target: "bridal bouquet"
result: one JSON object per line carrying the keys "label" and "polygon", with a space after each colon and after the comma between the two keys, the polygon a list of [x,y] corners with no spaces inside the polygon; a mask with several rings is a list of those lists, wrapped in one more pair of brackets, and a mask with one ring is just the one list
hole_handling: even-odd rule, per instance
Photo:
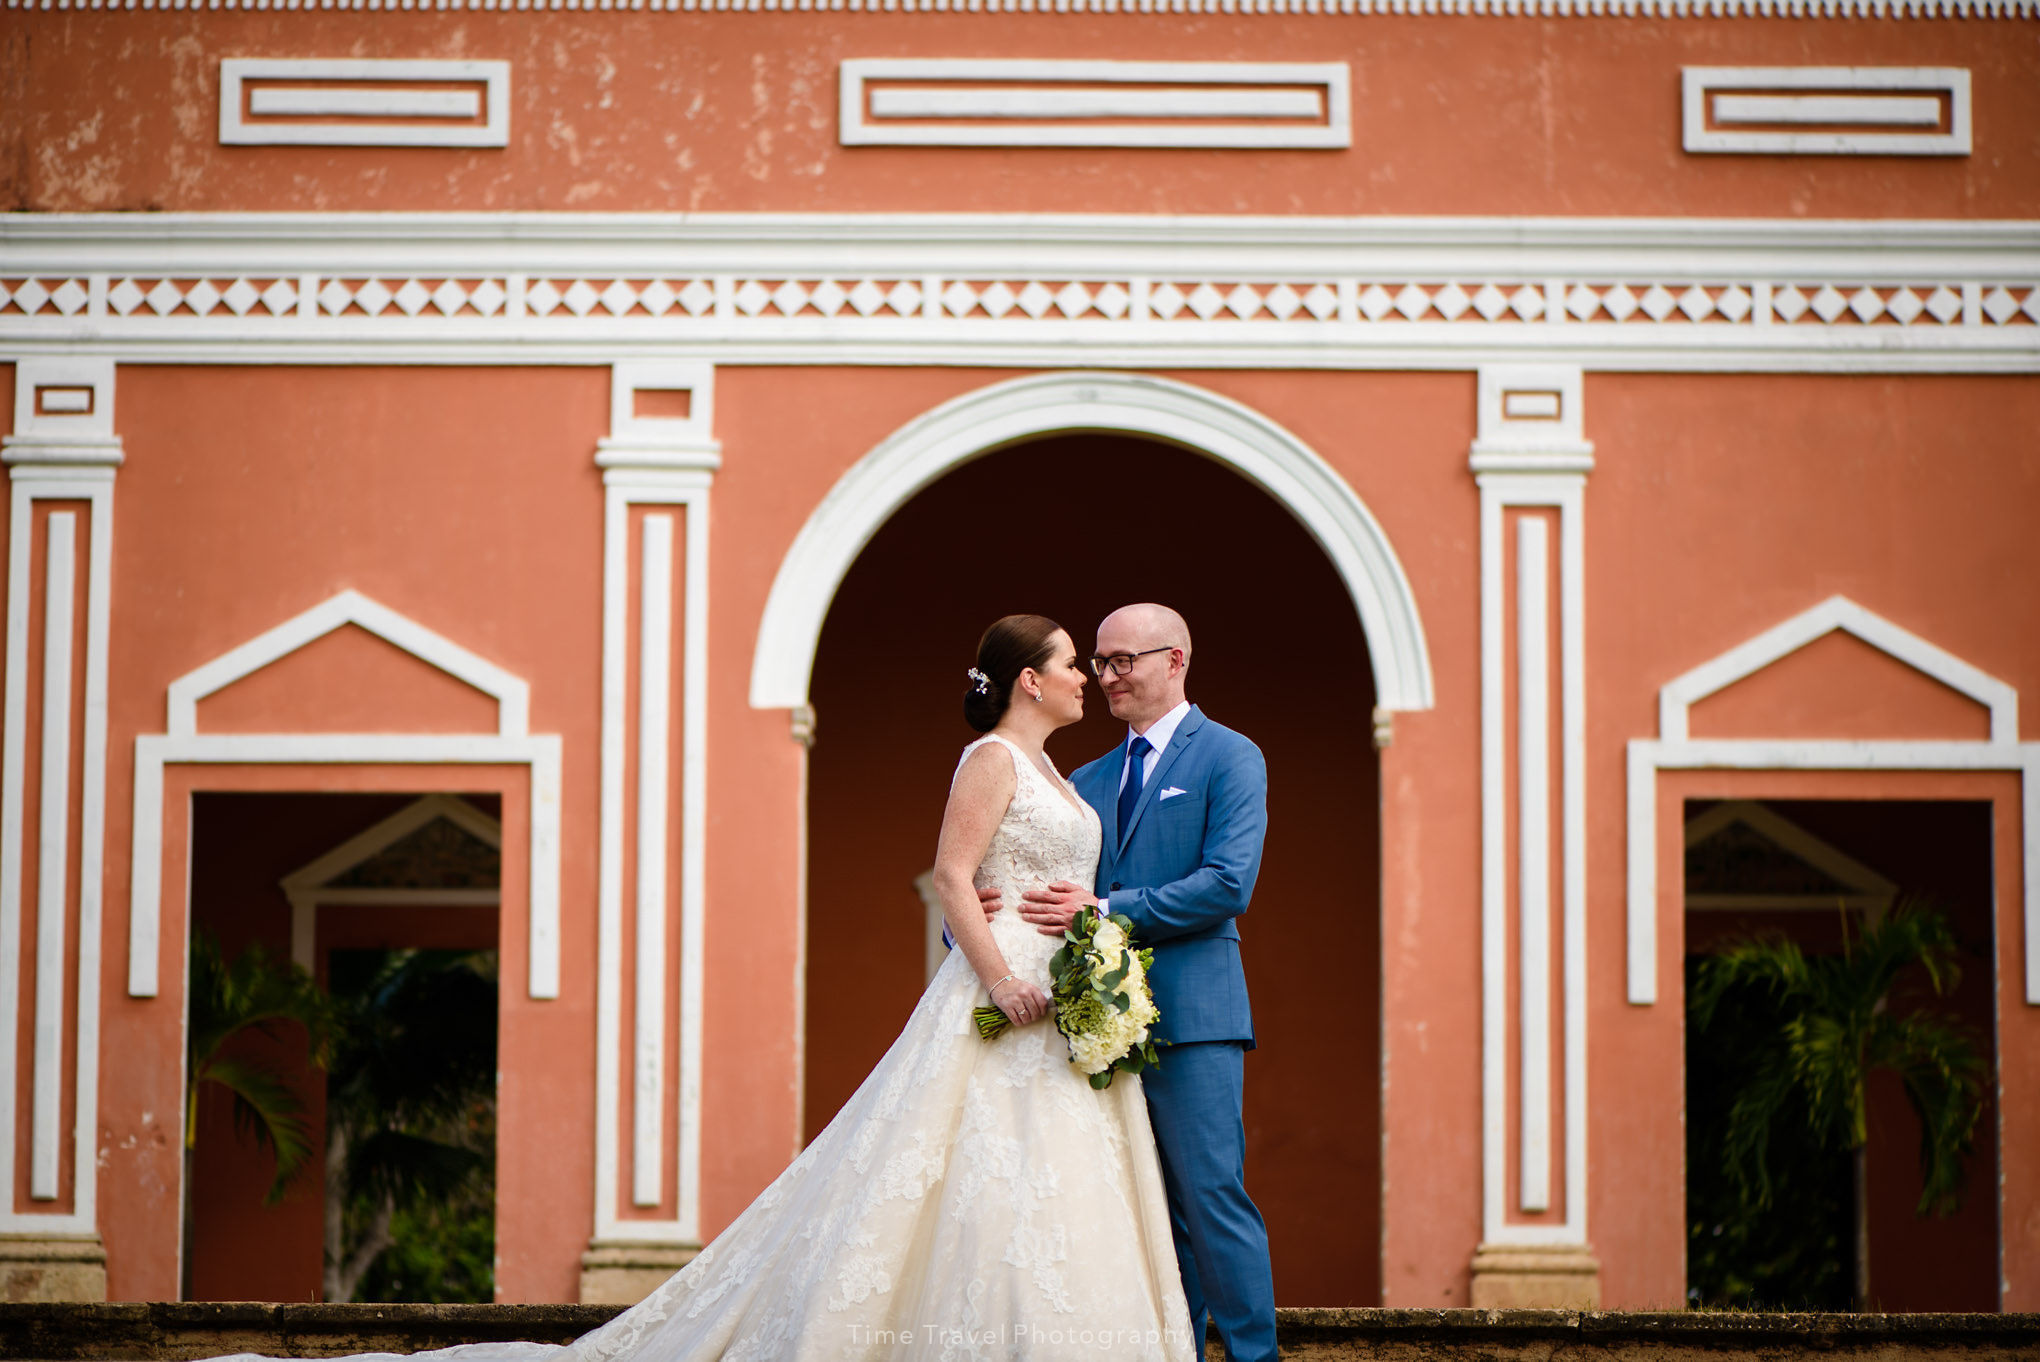
{"label": "bridal bouquet", "polygon": [[[1065,944],[1050,960],[1056,1026],[1069,1044],[1071,1062],[1088,1075],[1092,1088],[1108,1088],[1115,1072],[1137,1073],[1159,1062],[1150,1029],[1159,1018],[1147,977],[1153,950],[1132,947],[1130,919],[1117,914],[1102,919],[1088,911],[1079,913],[1064,935]],[[980,1006],[973,1013],[981,1037],[989,1041],[1005,1031],[1012,1023],[997,1006]]]}

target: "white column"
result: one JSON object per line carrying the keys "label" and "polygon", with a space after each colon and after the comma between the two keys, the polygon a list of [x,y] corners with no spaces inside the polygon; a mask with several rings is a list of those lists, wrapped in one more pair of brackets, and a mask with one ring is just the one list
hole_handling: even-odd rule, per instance
{"label": "white column", "polygon": [[[712,367],[694,362],[631,361],[613,367],[611,435],[600,442],[596,460],[605,482],[604,628],[599,883],[596,1213],[593,1245],[583,1273],[584,1300],[597,1270],[625,1275],[643,1264],[596,1266],[599,1252],[621,1245],[690,1248],[698,1243],[702,947],[705,912],[708,546],[710,489],[721,456],[712,435]],[[678,943],[678,1028],[667,1033],[667,978]],[[628,1143],[624,1139],[625,1058],[630,1065]],[[625,864],[624,828],[635,829],[635,855]],[[678,818],[674,819],[672,777],[678,740]],[[633,903],[630,950],[626,952],[624,905]],[[676,663],[680,672],[677,723],[672,702]],[[631,676],[637,680],[636,705],[628,704]],[[677,906],[669,889],[677,861]],[[676,1104],[665,1104],[669,1084],[679,1093]],[[624,1024],[626,1002],[632,1014],[627,1041]],[[630,1169],[627,1202],[622,1169]]]}
{"label": "white column", "polygon": [[[26,1073],[0,1064],[0,1173],[12,1184],[26,1155],[29,1208],[0,1207],[0,1234],[76,1236],[96,1233],[96,1125],[101,958],[112,484],[123,453],[113,430],[114,364],[109,358],[66,356],[17,362],[14,430],[3,446],[10,479],[6,678],[0,715],[0,1020],[0,1055],[16,1055],[24,990],[32,997],[30,1060]],[[31,847],[26,836],[29,750],[37,752],[37,835]],[[34,903],[33,957],[24,960],[24,911]],[[28,1149],[17,1148],[17,1113],[26,1098]],[[31,695],[41,712],[37,732],[28,730]],[[75,904],[78,956],[67,961]],[[75,1063],[63,1065],[67,1037],[75,1037]],[[69,873],[75,829],[78,874],[74,885]],[[62,1114],[67,1096],[75,1113],[67,1130]],[[64,1176],[63,1153],[69,1140],[72,1174]],[[74,646],[82,624],[83,656]]]}
{"label": "white column", "polygon": [[[1479,431],[1470,462],[1480,488],[1482,765],[1483,1257],[1497,1249],[1586,1249],[1583,561],[1581,501],[1593,451],[1581,432],[1581,372],[1567,366],[1513,365],[1482,369],[1479,384]],[[1563,1110],[1554,1124],[1553,1057],[1558,1054]],[[1553,973],[1553,865],[1556,864],[1558,969]],[[1516,817],[1508,819],[1508,765],[1514,754]],[[1557,1196],[1551,1183],[1556,1153],[1565,1173]],[[1513,948],[1517,1007],[1507,1006]],[[1552,714],[1553,645],[1557,656],[1557,715]],[[1515,1196],[1507,1194],[1512,1152],[1515,1156]],[[1555,527],[1559,544],[1554,566],[1550,535]],[[1507,651],[1512,615],[1515,651]],[[1559,796],[1551,796],[1555,761]]]}

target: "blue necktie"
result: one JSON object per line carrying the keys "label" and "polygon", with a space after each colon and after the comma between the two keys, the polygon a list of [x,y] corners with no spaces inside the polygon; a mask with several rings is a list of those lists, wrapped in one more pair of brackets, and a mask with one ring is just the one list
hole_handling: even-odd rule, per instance
{"label": "blue necktie", "polygon": [[1119,794],[1117,810],[1117,826],[1121,839],[1125,836],[1144,785],[1145,775],[1145,758],[1153,746],[1143,737],[1136,735],[1129,741],[1125,781]]}

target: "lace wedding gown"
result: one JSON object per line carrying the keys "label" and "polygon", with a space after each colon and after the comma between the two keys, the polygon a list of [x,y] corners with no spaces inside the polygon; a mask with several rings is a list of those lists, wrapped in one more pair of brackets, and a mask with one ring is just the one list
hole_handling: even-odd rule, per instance
{"label": "lace wedding gown", "polygon": [[[412,1362],[865,1362],[1029,1362],[1063,1358],[1105,1362],[1191,1362],[1195,1357],[1161,1172],[1139,1077],[1121,1074],[1102,1092],[1069,1062],[1067,1044],[1050,1021],[1036,1022],[983,1042],[969,1014],[989,999],[961,951],[951,951],[927,987],[896,1041],[828,1126],[722,1234],[643,1302],[565,1348],[529,1343],[468,1344],[415,1355]],[[1011,972],[1049,992],[1048,960],[1062,944],[1016,914],[1022,891],[1061,879],[1090,883],[1100,851],[1100,820],[1059,775],[1052,781],[1006,740],[987,735],[963,754],[995,742],[1012,754],[1017,787],[974,880],[1004,898],[990,927]]]}
{"label": "lace wedding gown", "polygon": [[[582,1362],[691,1362],[695,1359],[940,1360],[1075,1358],[1180,1362],[1195,1357],[1157,1156],[1139,1079],[1121,1074],[1101,1092],[1068,1062],[1067,1044],[1049,1021],[1011,1029],[991,1043],[980,1040],[969,1014],[988,997],[961,951],[949,953],[893,1045],[825,1130],[714,1242],[645,1301],[570,1347]],[[1002,738],[987,736],[964,751],[997,742],[1012,754],[1018,786],[975,879],[1001,891],[1005,905],[989,925],[1011,972],[1049,991],[1048,961],[1062,942],[1017,916],[1021,892],[1062,878],[1089,884],[1099,854],[1100,820],[1058,776],[1054,782]]]}

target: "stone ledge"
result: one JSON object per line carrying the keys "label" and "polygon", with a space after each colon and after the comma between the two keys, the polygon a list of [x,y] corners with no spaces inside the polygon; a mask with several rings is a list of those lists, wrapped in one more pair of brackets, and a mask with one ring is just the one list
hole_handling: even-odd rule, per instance
{"label": "stone ledge", "polygon": [[[1290,1359],[1387,1359],[1396,1362],[1546,1362],[1558,1355],[1621,1362],[1692,1362],[1734,1354],[1819,1354],[1825,1362],[1945,1357],[1951,1362],[2040,1362],[2040,1315],[1968,1314],[1866,1315],[1360,1309],[1281,1309],[1278,1324],[1283,1355]],[[0,1358],[25,1362],[176,1362],[237,1352],[320,1358],[369,1351],[407,1353],[467,1342],[524,1340],[562,1344],[614,1317],[620,1307],[584,1305],[429,1305],[204,1303],[0,1303]]]}

